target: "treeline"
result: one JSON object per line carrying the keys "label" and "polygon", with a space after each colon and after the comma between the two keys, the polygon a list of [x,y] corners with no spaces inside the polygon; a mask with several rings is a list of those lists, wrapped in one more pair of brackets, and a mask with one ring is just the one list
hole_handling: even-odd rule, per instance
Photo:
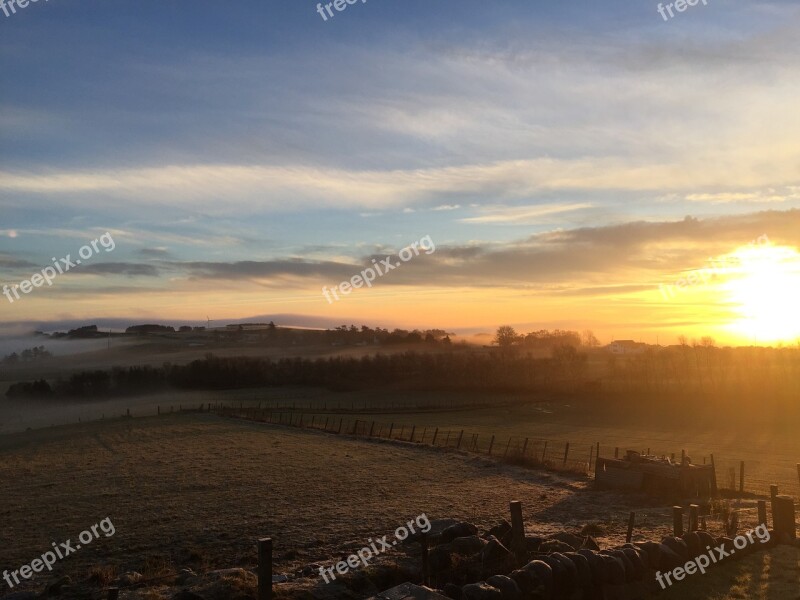
{"label": "treeline", "polygon": [[216,390],[271,386],[299,385],[324,387],[333,390],[365,389],[389,386],[422,389],[505,391],[540,390],[570,390],[581,384],[586,369],[587,357],[572,348],[562,348],[549,358],[511,357],[489,352],[453,352],[432,354],[409,352],[387,355],[379,354],[357,358],[353,357],[260,359],[242,357],[226,358],[210,355],[185,365],[165,365],[161,367],[135,367],[77,373],[52,385],[42,382],[14,384],[7,392],[8,397],[36,397],[93,398],[147,393],[171,389],[190,390]]}

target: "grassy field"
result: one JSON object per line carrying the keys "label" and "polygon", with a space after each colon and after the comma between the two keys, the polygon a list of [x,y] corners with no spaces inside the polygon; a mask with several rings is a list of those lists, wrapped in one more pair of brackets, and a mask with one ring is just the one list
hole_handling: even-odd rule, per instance
{"label": "grassy field", "polygon": [[526,438],[533,440],[550,440],[547,455],[555,460],[563,455],[565,442],[570,442],[570,457],[588,462],[590,449],[600,442],[602,456],[613,456],[615,447],[640,451],[650,449],[652,453],[680,456],[683,449],[699,465],[714,455],[720,487],[730,487],[730,470],[734,469],[738,489],[740,462],[745,461],[745,492],[767,495],[770,484],[778,484],[781,492],[800,497],[800,481],[797,466],[800,461],[800,424],[788,421],[762,423],[742,422],[735,424],[696,419],[680,413],[669,419],[652,416],[645,409],[635,414],[614,409],[592,399],[567,401],[539,394],[473,394],[434,392],[361,392],[335,393],[316,390],[285,390],[283,397],[274,390],[238,390],[218,396],[218,401],[234,406],[280,407],[283,412],[303,411],[307,422],[312,416],[363,420],[408,427],[417,426],[418,431],[437,428],[456,433],[464,429],[468,440],[476,433],[485,451],[492,435],[496,436],[496,448],[503,449],[512,436],[512,447]]}
{"label": "grassy field", "polygon": [[[55,572],[81,579],[89,573],[121,573],[134,569],[149,578],[169,574],[187,566],[199,571],[256,564],[255,539],[267,535],[275,539],[276,573],[290,573],[310,564],[326,564],[363,546],[367,538],[390,533],[400,524],[424,512],[430,518],[464,518],[486,528],[508,517],[508,501],[522,499],[529,534],[579,529],[589,522],[602,527],[601,543],[622,543],[628,510],[637,510],[636,540],[659,538],[670,531],[670,518],[665,506],[643,498],[591,490],[588,480],[504,465],[470,454],[396,442],[373,441],[217,417],[209,414],[168,414],[157,418],[119,419],[0,436],[0,473],[3,527],[0,533],[0,569],[15,569],[42,554],[53,541],[74,540],[78,533],[108,516],[117,530],[113,537],[103,537],[56,564]],[[669,593],[667,599],[797,598],[788,593],[790,582],[797,582],[797,551],[792,549],[761,558],[757,555]],[[35,582],[40,587],[53,576],[39,575]]]}

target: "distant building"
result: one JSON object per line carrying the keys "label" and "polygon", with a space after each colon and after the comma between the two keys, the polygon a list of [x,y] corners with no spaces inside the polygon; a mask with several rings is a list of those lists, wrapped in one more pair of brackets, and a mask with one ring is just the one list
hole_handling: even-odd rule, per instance
{"label": "distant building", "polygon": [[607,347],[612,354],[640,354],[644,352],[647,346],[645,343],[638,343],[632,340],[615,340]]}

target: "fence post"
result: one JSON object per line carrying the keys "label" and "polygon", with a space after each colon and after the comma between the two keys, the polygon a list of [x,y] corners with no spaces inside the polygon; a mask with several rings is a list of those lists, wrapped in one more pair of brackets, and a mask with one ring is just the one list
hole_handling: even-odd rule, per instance
{"label": "fence post", "polygon": [[744,480],[745,466],[745,462],[741,460],[740,465],[740,475],[739,488],[740,494],[744,494]]}
{"label": "fence post", "polygon": [[430,585],[430,573],[429,562],[428,543],[428,539],[427,534],[423,533],[420,540],[422,551],[422,582],[424,586]]}
{"label": "fence post", "polygon": [[672,506],[673,518],[673,532],[675,537],[679,537],[683,535],[683,508],[680,506]]}
{"label": "fence post", "polygon": [[492,450],[495,439],[495,435],[492,435],[488,451],[488,455],[491,456],[492,454]]}
{"label": "fence post", "polygon": [[592,468],[592,461],[593,457],[594,445],[590,446],[590,455],[588,465],[589,474],[591,474]]}
{"label": "fence post", "polygon": [[505,448],[504,458],[507,457],[508,452],[512,438],[513,437],[509,436],[509,441],[508,441],[506,449]]}
{"label": "fence post", "polygon": [[712,469],[712,492],[715,497],[718,491],[717,484],[716,469],[715,464],[714,453],[710,453],[710,458]]}
{"label": "fence post", "polygon": [[[595,460],[600,457],[600,444],[598,441],[596,444]],[[590,463],[590,468],[591,466],[591,461]]]}
{"label": "fence post", "polygon": [[525,438],[523,445],[522,454],[523,459],[524,457],[525,456],[528,443],[528,438]]}
{"label": "fence post", "polygon": [[778,487],[776,484],[772,484],[771,486],[770,484],[770,497],[773,502],[775,498],[778,494]]}
{"label": "fence post", "polygon": [[689,531],[694,532],[698,530],[699,510],[699,506],[695,504],[689,504]]}
{"label": "fence post", "polygon": [[343,418],[340,417],[340,421],[338,430],[338,434],[341,434],[343,421]]}
{"label": "fence post", "polygon": [[569,442],[566,442],[563,462],[563,466],[565,466],[567,462],[568,458],[569,449],[570,445]]}
{"label": "fence post", "polygon": [[415,432],[416,426],[414,425],[413,424],[410,439],[411,442],[413,442],[413,440]]}
{"label": "fence post", "polygon": [[389,439],[392,439],[392,435],[394,424],[395,423],[391,423],[388,436]]}
{"label": "fence post", "polygon": [[458,441],[457,448],[458,449],[460,449],[460,446],[462,441],[464,430],[461,430]]}
{"label": "fence post", "polygon": [[[160,409],[160,405],[158,405],[157,410],[157,415],[160,415],[161,413]],[[110,593],[110,590],[109,591]]]}
{"label": "fence post", "polygon": [[436,445],[436,440],[438,433],[438,426],[435,430],[433,438],[431,445],[434,446]]}
{"label": "fence post", "polygon": [[446,440],[445,447],[448,447],[449,444],[450,430],[448,430]]}
{"label": "fence post", "polygon": [[258,540],[258,600],[271,600],[272,596],[272,555],[273,547],[271,538],[263,538]]}
{"label": "fence post", "polygon": [[635,520],[636,512],[631,511],[629,515],[628,527],[626,537],[626,543],[631,543],[634,528],[635,524]]}
{"label": "fence post", "polygon": [[617,459],[619,458],[619,447],[615,447],[615,449],[614,458]]}
{"label": "fence post", "polygon": [[512,528],[512,536],[511,551],[515,554],[518,566],[524,565],[527,561],[527,551],[524,530],[524,525],[522,513],[522,506],[520,501],[512,501],[510,505]]}
{"label": "fence post", "polygon": [[757,505],[758,503],[758,525],[768,525],[767,518],[767,505],[765,500],[758,500]]}
{"label": "fence post", "polygon": [[371,428],[370,427],[369,437],[373,437],[373,436],[375,421],[372,421]]}

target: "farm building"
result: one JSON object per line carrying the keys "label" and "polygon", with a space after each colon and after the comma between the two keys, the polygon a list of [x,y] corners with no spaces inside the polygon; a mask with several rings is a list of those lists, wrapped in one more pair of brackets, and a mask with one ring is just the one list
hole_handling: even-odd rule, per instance
{"label": "farm building", "polygon": [[710,497],[716,489],[716,481],[714,469],[711,465],[693,465],[687,457],[683,465],[673,462],[667,457],[644,456],[634,451],[629,451],[623,459],[609,458],[597,458],[595,480],[597,486],[606,488],[634,490],[656,495],[691,497]]}

